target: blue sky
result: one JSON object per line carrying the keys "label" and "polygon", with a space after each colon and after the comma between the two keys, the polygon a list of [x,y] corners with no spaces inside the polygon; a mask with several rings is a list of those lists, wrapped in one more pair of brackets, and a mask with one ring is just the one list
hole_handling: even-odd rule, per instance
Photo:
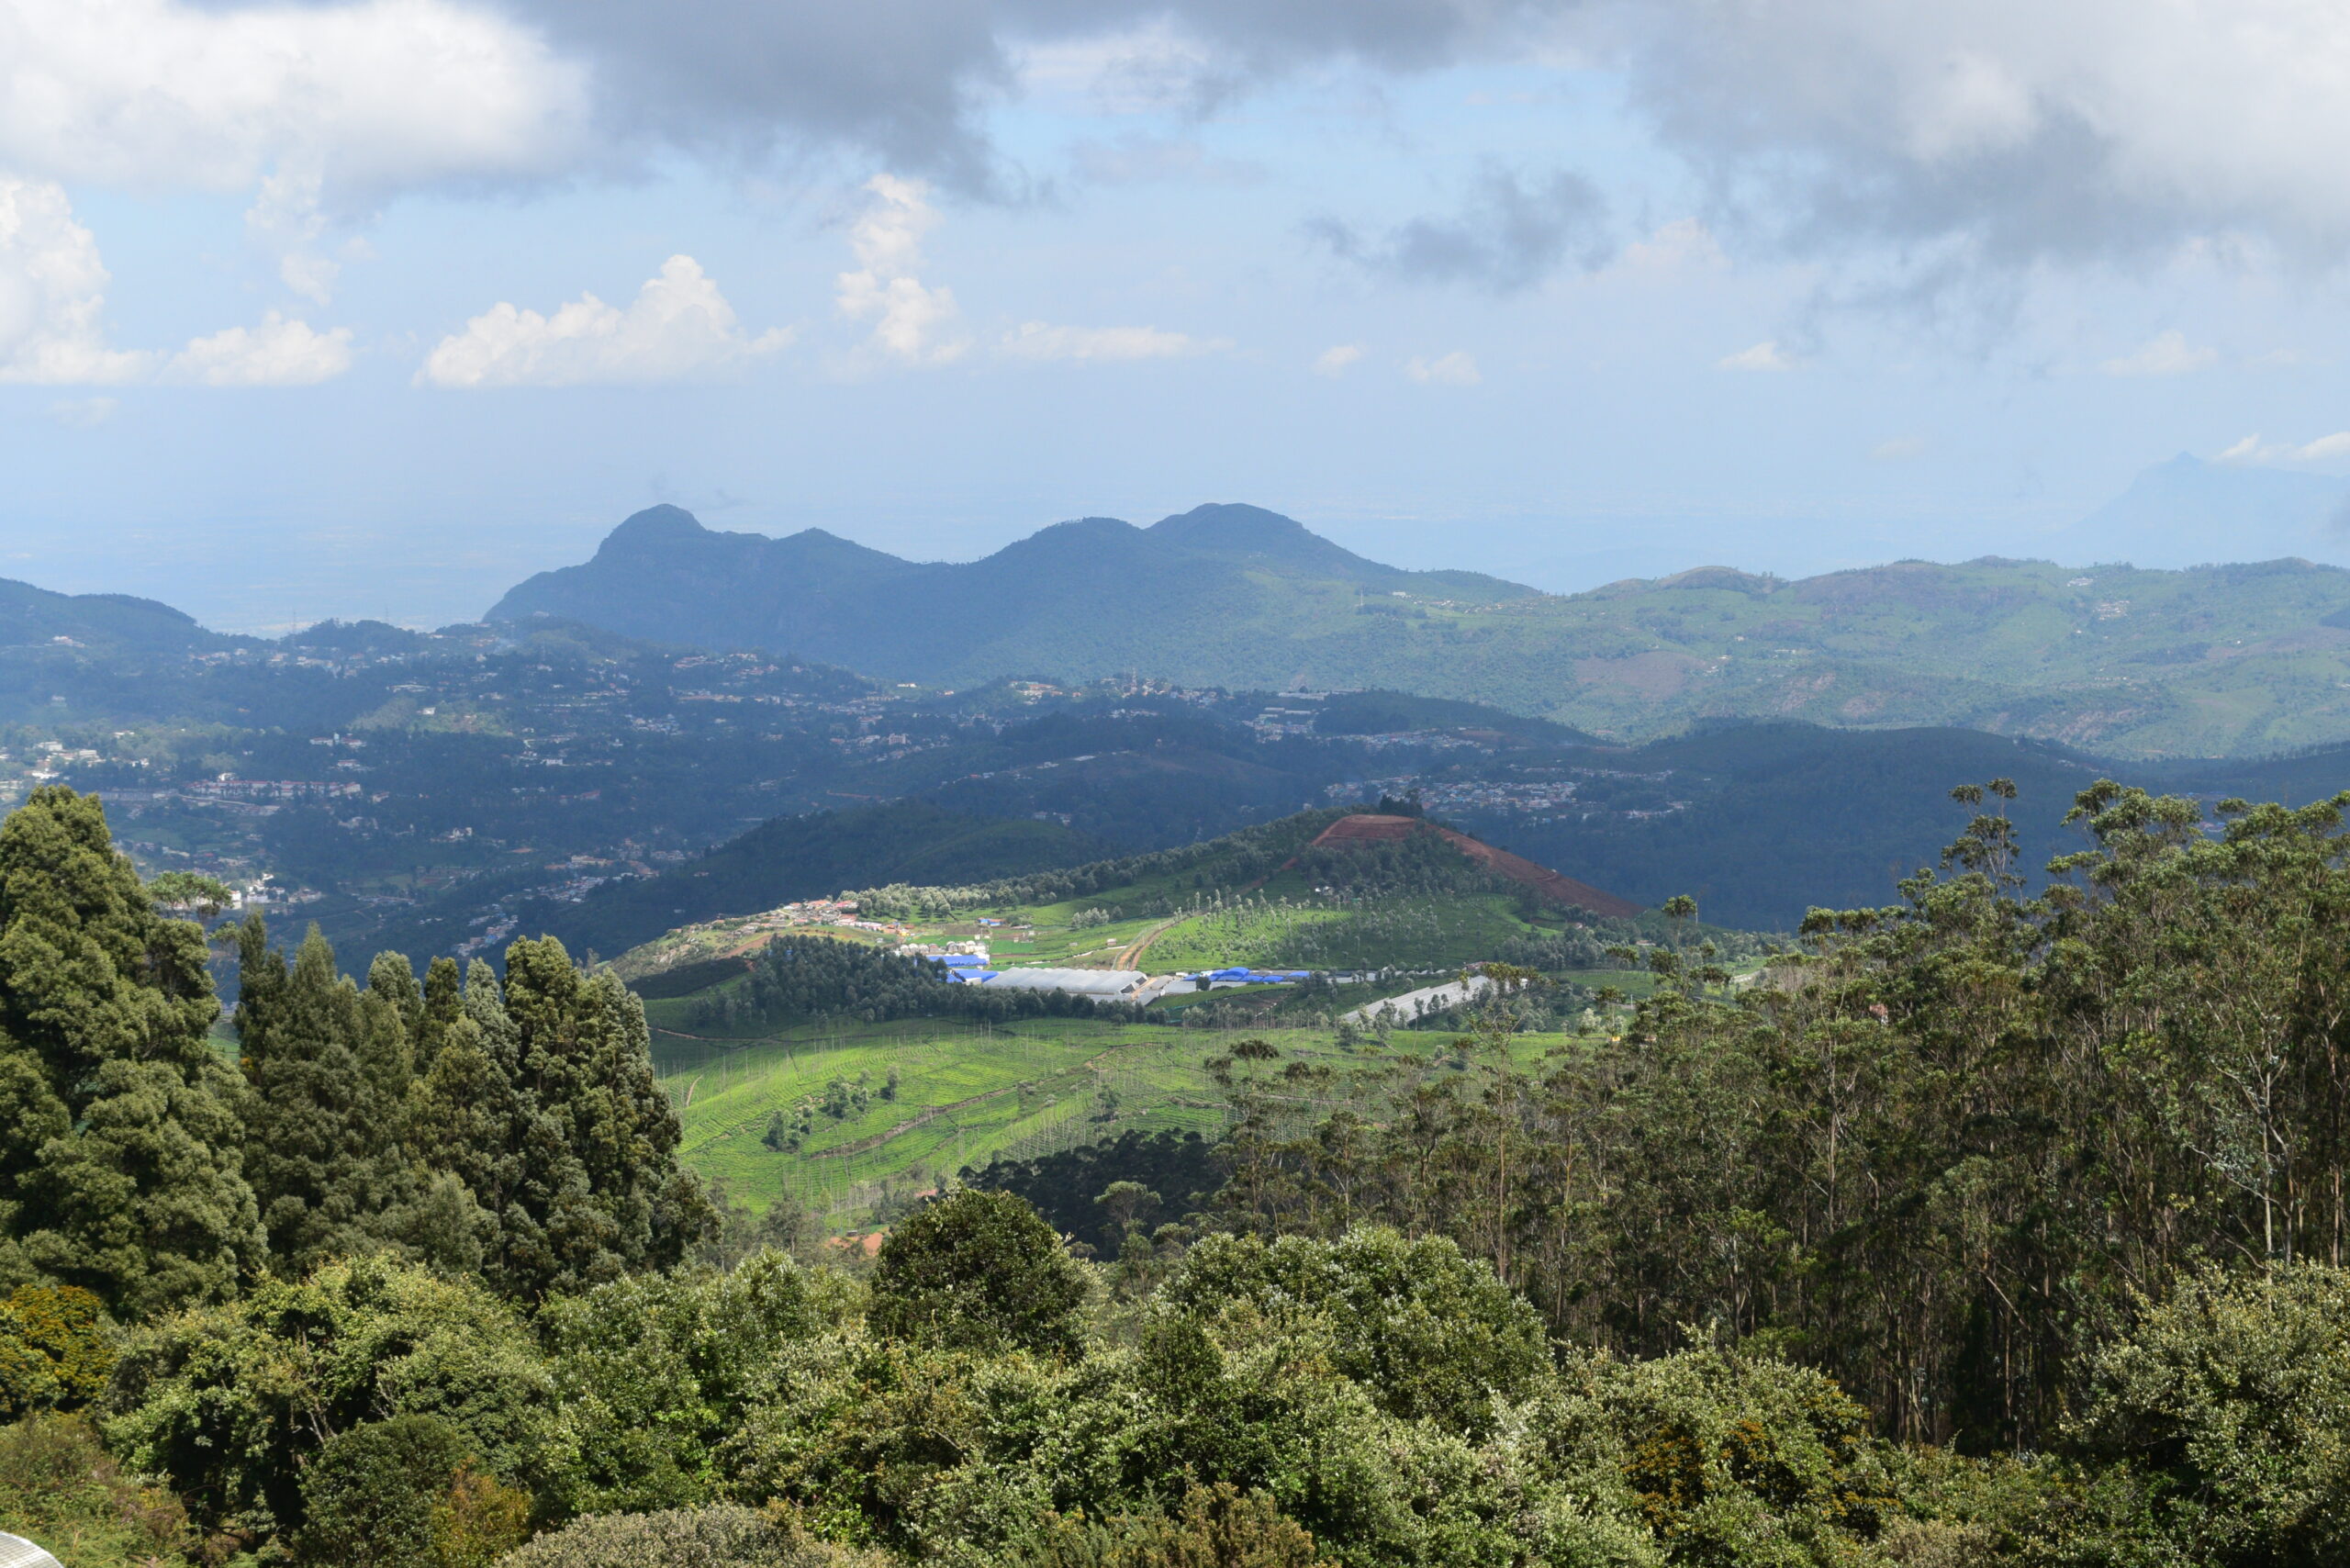
{"label": "blue sky", "polygon": [[59,588],[149,593],[235,629],[365,614],[425,624],[476,615],[520,575],[580,556],[627,511],[672,499],[717,526],[780,533],[813,524],[905,554],[968,559],[1060,517],[1152,518],[1206,500],[1255,500],[1399,565],[1465,565],[1561,589],[1711,561],[1796,573],[1895,556],[2062,552],[2049,537],[2179,451],[2244,465],[2350,473],[2344,294],[2350,21],[2307,0],[1961,3],[1922,17],[1886,0],[1499,5],[1487,0],[874,1],[869,5],[386,0],[257,8],[165,0],[0,0],[0,572]]}

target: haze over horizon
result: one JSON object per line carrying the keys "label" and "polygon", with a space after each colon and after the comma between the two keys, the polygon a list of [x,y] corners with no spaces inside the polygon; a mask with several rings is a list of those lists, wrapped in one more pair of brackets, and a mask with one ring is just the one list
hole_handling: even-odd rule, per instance
{"label": "haze over horizon", "polygon": [[662,9],[448,0],[260,6],[162,0],[0,0],[0,452],[11,470],[0,573],[58,589],[148,594],[227,630],[271,630],[330,615],[430,624],[471,617],[528,574],[580,559],[628,512],[674,500],[715,527],[782,535],[811,525],[911,558],[970,560],[1068,516],[1151,520],[1214,498],[1256,502],[1382,562],[1476,569],[1558,591],[1712,563],[1794,576],[1893,558],[2103,552],[2074,527],[2181,452],[2218,487],[2171,510],[2179,560],[2283,553],[2258,529],[2210,527],[2211,510],[2290,511],[2326,560],[2333,492],[2265,481],[2350,476],[2342,259],[2350,207],[2335,172],[2350,24],[2311,0],[2167,6],[1972,5],[1929,17],[1872,0],[1820,0],[1735,14],[1686,3],[1102,6],[898,0],[849,12],[719,0]]}

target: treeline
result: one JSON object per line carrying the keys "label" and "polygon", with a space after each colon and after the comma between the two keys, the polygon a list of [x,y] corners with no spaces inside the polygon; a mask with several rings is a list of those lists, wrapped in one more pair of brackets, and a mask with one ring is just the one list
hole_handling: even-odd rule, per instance
{"label": "treeline", "polygon": [[679,1260],[713,1223],[709,1203],[675,1160],[678,1125],[652,1074],[641,1007],[613,979],[581,974],[554,942],[516,944],[504,985],[480,962],[462,984],[453,961],[437,960],[421,985],[397,954],[377,959],[364,988],[336,971],[332,951],[314,935],[290,966],[269,947],[258,915],[241,931],[240,1059],[225,1060],[207,1037],[218,1014],[201,928],[165,916],[111,842],[98,801],[53,786],[39,790],[0,826],[0,1289],[37,1282],[84,1290],[125,1320],[236,1297],[269,1273],[297,1276],[328,1258],[373,1249],[481,1276],[500,1293],[525,1299]]}
{"label": "treeline", "polygon": [[1027,1159],[996,1159],[976,1171],[967,1168],[961,1174],[975,1188],[1013,1193],[1029,1204],[1057,1231],[1094,1249],[1102,1257],[1115,1257],[1130,1226],[1154,1229],[1153,1221],[1178,1223],[1205,1208],[1225,1180],[1215,1146],[1197,1133],[1130,1129],[1112,1140]]}
{"label": "treeline", "polygon": [[778,1026],[834,1017],[872,1023],[905,1018],[943,1018],[997,1023],[1034,1017],[1080,1017],[1141,1022],[1145,1010],[1132,1003],[1102,1001],[1061,992],[1003,989],[949,980],[939,965],[924,958],[895,954],[874,945],[819,937],[773,941],[752,961],[745,980],[696,1002],[690,1015],[698,1026],[727,1028],[751,1024]]}
{"label": "treeline", "polygon": [[1263,1074],[1234,1145],[1233,1222],[1250,1228],[1334,1235],[1367,1219],[1457,1238],[1538,1303],[1554,1334],[1627,1355],[1662,1354],[1695,1325],[1730,1342],[1769,1347],[1831,1372],[1890,1433],[1981,1452],[2043,1445],[2080,1406],[2083,1358],[2186,1270],[2342,1263],[2350,1231],[2350,852],[2342,799],[2298,810],[2226,802],[2215,834],[2194,802],[2102,784],[2080,795],[2074,813],[2092,846],[2053,868],[2065,879],[2042,898],[2022,898],[2014,824],[2001,812],[1980,812],[1936,873],[1905,881],[1897,906],[1811,916],[1802,943],[1756,985],[1733,991],[1720,969],[1656,949],[1662,991],[1635,1012],[1620,1040],[1565,1054],[1537,1070],[1393,1071],[1360,1106],[1308,1117]]}
{"label": "treeline", "polygon": [[[861,912],[885,918],[935,918],[961,910],[1057,903],[1132,885],[1142,880],[1192,873],[1192,889],[1243,887],[1272,874],[1328,825],[1355,808],[1337,808],[1303,812],[1192,845],[1088,863],[1077,867],[966,885],[924,887],[893,884],[854,893]],[[1201,869],[1214,865],[1212,880]]]}

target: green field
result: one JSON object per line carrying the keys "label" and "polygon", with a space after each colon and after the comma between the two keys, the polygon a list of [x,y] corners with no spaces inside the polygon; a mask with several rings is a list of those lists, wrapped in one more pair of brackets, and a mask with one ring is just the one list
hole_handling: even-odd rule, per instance
{"label": "green field", "polygon": [[[655,1002],[653,1047],[663,1086],[680,1111],[685,1162],[756,1209],[785,1198],[812,1209],[835,1229],[865,1224],[878,1204],[999,1156],[1033,1157],[1137,1130],[1196,1130],[1213,1137],[1225,1125],[1224,1095],[1202,1064],[1242,1037],[1235,1032],[1044,1018],[992,1029],[962,1028],[930,1020],[793,1029],[753,1038],[706,1038],[664,1024],[683,1003]],[[1273,1044],[1285,1058],[1344,1072],[1403,1056],[1434,1056],[1446,1049],[1448,1036],[1397,1031],[1385,1046],[1342,1051],[1327,1028],[1249,1030]],[[762,1140],[772,1115],[822,1096],[830,1081],[864,1075],[878,1087],[893,1069],[900,1074],[896,1099],[874,1098],[862,1113],[836,1118],[818,1113],[813,1134],[797,1152],[771,1149]],[[1565,1036],[1526,1035],[1514,1043],[1513,1053],[1535,1060]]]}

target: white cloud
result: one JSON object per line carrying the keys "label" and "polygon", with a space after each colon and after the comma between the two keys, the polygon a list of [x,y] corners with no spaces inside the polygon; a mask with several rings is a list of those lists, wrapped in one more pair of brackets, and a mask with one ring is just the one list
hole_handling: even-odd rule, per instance
{"label": "white cloud", "polygon": [[287,320],[273,310],[257,328],[236,327],[194,340],[162,367],[160,380],[217,387],[299,386],[314,385],[341,375],[351,365],[351,330],[341,327],[320,334],[298,319]]}
{"label": "white cloud", "polygon": [[0,381],[55,385],[120,383],[139,379],[148,372],[150,356],[109,350],[104,342],[103,311],[108,276],[92,233],[75,220],[64,191],[55,184],[0,177]]}
{"label": "white cloud", "polygon": [[431,0],[363,0],[346,4],[225,6],[171,0],[0,0],[0,165],[40,176],[141,187],[243,188],[284,165],[369,197],[434,181],[525,176],[556,172],[578,156],[587,124],[588,75],[582,64],[557,59],[542,37],[487,7]]}
{"label": "white cloud", "polygon": [[2257,434],[2247,436],[2218,454],[2215,461],[2234,465],[2264,465],[2283,462],[2314,462],[2350,456],[2350,431],[2340,431],[2298,445],[2288,442],[2265,443]]}
{"label": "white cloud", "polygon": [[1327,377],[1336,377],[1343,375],[1353,365],[1364,357],[1366,350],[1360,344],[1339,344],[1328,348],[1316,357],[1313,367],[1315,374]]}
{"label": "white cloud", "polygon": [[1032,321],[1005,335],[998,348],[1010,357],[1043,360],[1080,360],[1130,361],[1158,358],[1191,357],[1229,350],[1234,344],[1227,339],[1203,339],[1146,327],[1079,328]]}
{"label": "white cloud", "polygon": [[1718,368],[1751,372],[1782,372],[1793,369],[1796,363],[1781,348],[1775,341],[1767,340],[1726,356],[1717,362]]}
{"label": "white cloud", "polygon": [[1636,105],[1731,198],[1808,250],[1863,239],[1955,238],[1991,267],[2164,252],[2198,238],[2247,233],[2326,262],[2338,261],[2350,238],[2350,184],[2339,176],[2337,150],[2350,139],[2350,30],[2333,0],[1994,0],[1922,6],[1907,0],[1785,0],[1770,5],[1721,6],[1707,0],[1650,0],[1637,6],[1593,7],[1590,39],[1628,71]]}
{"label": "white cloud", "polygon": [[1433,359],[1416,356],[1404,364],[1405,375],[1414,381],[1425,384],[1447,386],[1474,386],[1483,380],[1475,359],[1464,351],[1454,351]]}
{"label": "white cloud", "polygon": [[349,367],[351,332],[343,328],[323,333],[272,312],[258,328],[233,328],[192,341],[177,354],[110,349],[104,331],[105,292],[109,279],[92,233],[75,220],[64,192],[54,184],[0,177],[0,382],[44,385],[115,385],[155,379],[211,386],[308,386],[341,374]]}
{"label": "white cloud", "polygon": [[1872,459],[1882,462],[1898,462],[1911,460],[1922,454],[1925,443],[1920,438],[1914,436],[1897,436],[1880,442],[1870,450]]}
{"label": "white cloud", "polygon": [[913,274],[921,264],[920,241],[940,219],[927,201],[927,185],[883,174],[871,178],[865,187],[876,197],[851,229],[851,244],[860,267],[837,275],[836,300],[841,313],[854,320],[874,320],[869,346],[892,358],[912,364],[942,364],[959,357],[969,346],[968,339],[949,336],[959,311],[950,289],[924,286]]}
{"label": "white cloud", "polygon": [[778,328],[753,339],[741,328],[734,309],[692,257],[682,254],[670,257],[624,311],[588,294],[561,306],[551,317],[502,301],[435,346],[416,375],[417,384],[464,388],[670,382],[721,375],[787,346],[792,334]]}
{"label": "white cloud", "polygon": [[2207,347],[2191,347],[2178,330],[2167,330],[2158,334],[2132,354],[2107,360],[2099,366],[2106,375],[2119,376],[2162,376],[2187,374],[2204,369],[2217,362],[2218,352]]}

